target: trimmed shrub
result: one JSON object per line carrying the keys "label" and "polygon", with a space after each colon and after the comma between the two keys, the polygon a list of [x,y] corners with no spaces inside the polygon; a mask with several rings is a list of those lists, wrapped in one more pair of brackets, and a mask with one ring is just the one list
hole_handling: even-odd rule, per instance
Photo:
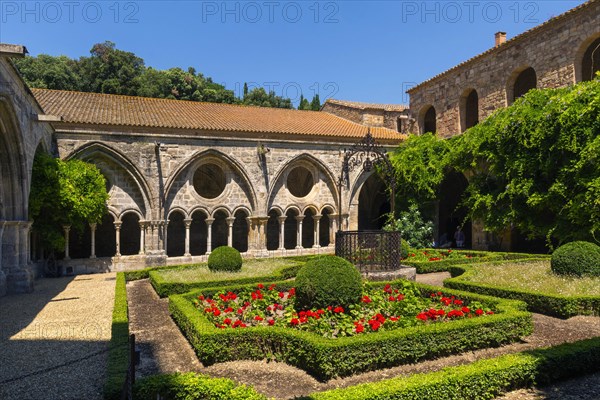
{"label": "trimmed shrub", "polygon": [[551,258],[551,268],[554,273],[561,275],[588,276],[600,276],[600,246],[593,243],[582,241],[576,241],[565,244],[554,251]]}
{"label": "trimmed shrub", "polygon": [[197,373],[176,373],[161,375],[151,376],[136,382],[133,391],[135,399],[146,400],[153,400],[160,398],[165,400],[186,399],[195,399],[218,400],[224,399],[233,400],[266,400],[265,396],[256,392],[254,388],[243,385],[239,385],[227,378],[213,378]]}
{"label": "trimmed shrub", "polygon": [[295,279],[296,293],[296,309],[323,308],[330,306],[338,306],[347,307],[360,301],[362,294],[362,276],[356,267],[346,260],[340,257],[328,255],[316,258],[307,262],[304,267],[300,269]]}
{"label": "trimmed shrub", "polygon": [[217,248],[209,255],[208,260],[208,267],[212,272],[219,271],[236,272],[241,270],[242,264],[242,259],[239,251],[231,247],[227,246],[222,246]]}
{"label": "trimmed shrub", "polygon": [[125,274],[121,272],[116,275],[115,298],[112,318],[111,339],[109,345],[107,379],[104,388],[104,399],[120,399],[121,390],[125,382],[125,378],[129,362],[129,331],[128,308]]}

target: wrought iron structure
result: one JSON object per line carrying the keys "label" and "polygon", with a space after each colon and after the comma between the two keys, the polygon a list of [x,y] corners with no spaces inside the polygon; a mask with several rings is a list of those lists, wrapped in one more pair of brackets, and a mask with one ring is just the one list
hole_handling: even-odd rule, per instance
{"label": "wrought iron structure", "polygon": [[347,260],[357,267],[361,272],[366,273],[384,271],[395,271],[401,268],[400,262],[401,258],[401,233],[396,231],[392,232],[382,231],[338,231],[336,234],[335,251],[336,255]]}
{"label": "wrought iron structure", "polygon": [[391,214],[395,216],[395,197],[396,185],[395,172],[388,155],[384,148],[376,142],[371,133],[369,128],[365,137],[351,148],[345,151],[341,174],[338,179],[339,212],[338,213],[338,231],[340,231],[342,226],[342,190],[344,187],[349,188],[349,176],[351,172],[360,167],[366,172],[370,172],[375,166],[381,166],[383,172],[391,190],[390,197]]}

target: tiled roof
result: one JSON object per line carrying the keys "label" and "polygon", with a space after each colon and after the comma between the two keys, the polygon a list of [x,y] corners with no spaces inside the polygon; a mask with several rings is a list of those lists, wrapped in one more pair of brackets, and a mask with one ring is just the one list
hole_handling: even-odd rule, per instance
{"label": "tiled roof", "polygon": [[345,106],[350,108],[365,109],[377,109],[387,111],[395,111],[400,112],[408,109],[408,106],[400,104],[382,104],[361,102],[349,101],[333,99],[327,99],[325,103],[328,103]]}
{"label": "tiled roof", "polygon": [[[64,123],[138,127],[182,129],[189,130],[236,132],[312,136],[334,138],[363,138],[367,131],[367,127],[346,120],[328,113],[313,111],[304,111],[211,103],[102,94],[42,89],[31,89],[45,112],[48,114],[62,117]],[[371,129],[372,137],[389,142],[401,140],[406,137],[390,129],[377,127]]]}
{"label": "tiled roof", "polygon": [[588,7],[597,2],[599,0],[589,0],[569,10],[562,14],[552,18],[543,23],[516,36],[497,47],[493,47],[441,73],[429,79],[422,82],[406,91],[408,94],[423,86],[464,66],[474,62],[487,55],[496,51],[505,50],[507,45],[508,46],[512,45],[526,39],[531,35],[552,24],[562,20],[576,12]]}

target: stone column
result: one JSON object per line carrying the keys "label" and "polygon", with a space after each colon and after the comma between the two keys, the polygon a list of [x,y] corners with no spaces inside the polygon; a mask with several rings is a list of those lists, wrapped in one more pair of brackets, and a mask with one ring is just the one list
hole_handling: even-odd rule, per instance
{"label": "stone column", "polygon": [[287,216],[283,215],[285,216],[279,216],[278,219],[280,225],[279,246],[278,250],[285,250],[285,222],[287,218]]}
{"label": "stone column", "polygon": [[21,223],[20,229],[20,233],[21,237],[20,238],[21,248],[20,265],[28,265],[31,263],[30,252],[30,231],[32,223],[31,221],[25,221]]}
{"label": "stone column", "polygon": [[115,256],[118,257],[120,257],[121,256],[120,251],[120,231],[122,223],[123,222],[114,222],[115,230],[116,248],[116,252]]}
{"label": "stone column", "polygon": [[267,253],[267,245],[266,241],[267,237],[267,229],[268,217],[261,217],[258,219],[259,227],[259,248],[262,254],[263,253]]}
{"label": "stone column", "polygon": [[229,217],[225,219],[228,225],[228,246],[231,247],[232,247],[233,239],[233,226],[235,219],[234,217]]}
{"label": "stone column", "polygon": [[320,227],[320,220],[322,216],[322,215],[318,214],[313,216],[314,224],[314,241],[313,248],[320,248]]}
{"label": "stone column", "polygon": [[189,257],[191,256],[190,249],[190,230],[191,224],[193,220],[191,219],[184,219],[185,229],[185,248],[184,257]]}
{"label": "stone column", "polygon": [[144,256],[145,252],[145,241],[146,221],[139,220],[140,234],[140,247],[139,254]]}
{"label": "stone column", "polygon": [[65,255],[64,260],[70,260],[69,249],[69,235],[71,227],[70,225],[63,225],[63,227],[65,238]]}
{"label": "stone column", "polygon": [[214,218],[207,218],[205,221],[207,225],[207,231],[208,229],[207,236],[207,247],[206,245],[207,250],[206,254],[209,255],[212,251],[212,225],[215,220]]}
{"label": "stone column", "polygon": [[97,227],[97,223],[90,223],[89,226],[90,226],[91,246],[91,250],[90,259],[95,259],[96,257],[95,250],[96,252],[95,245],[95,236]]}
{"label": "stone column", "polygon": [[337,230],[338,218],[338,214],[331,214],[329,215],[330,227],[330,245],[334,244],[335,242],[335,236],[338,229]]}
{"label": "stone column", "polygon": [[5,221],[2,239],[2,259],[0,263],[5,272],[6,278],[6,284],[4,285],[0,281],[0,293],[2,290],[2,286],[6,286],[6,291],[10,293],[29,293],[33,291],[33,285],[34,277],[33,273],[28,267],[26,263],[27,259],[25,253],[26,243],[26,231],[24,228],[28,226],[30,222],[18,221]]}
{"label": "stone column", "polygon": [[297,244],[296,249],[301,249],[302,247],[302,222],[304,218],[304,215],[299,215],[301,216],[296,216],[295,218],[297,222]]}
{"label": "stone column", "polygon": [[7,291],[7,284],[6,275],[2,268],[4,264],[2,261],[2,256],[3,238],[5,221],[1,220],[3,221],[0,221],[0,297],[6,295]]}
{"label": "stone column", "polygon": [[342,214],[343,228],[343,230],[348,230],[349,228],[349,220],[350,214],[348,213],[344,213],[346,214]]}

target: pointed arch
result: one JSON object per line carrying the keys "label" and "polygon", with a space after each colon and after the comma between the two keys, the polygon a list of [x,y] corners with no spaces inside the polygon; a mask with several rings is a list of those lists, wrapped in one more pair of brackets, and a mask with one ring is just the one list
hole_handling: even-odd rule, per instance
{"label": "pointed arch", "polygon": [[596,72],[600,70],[600,32],[596,32],[596,33],[585,39],[580,46],[576,53],[574,62],[575,66],[575,74],[576,82],[589,81],[593,79]]}
{"label": "pointed arch", "polygon": [[67,160],[75,158],[98,165],[97,162],[100,158],[104,157],[119,167],[125,174],[125,176],[132,180],[136,185],[143,203],[139,211],[145,219],[151,219],[151,212],[155,206],[153,199],[152,192],[144,176],[135,164],[128,157],[118,150],[103,143],[95,141],[84,144],[75,150],[65,158]]}

